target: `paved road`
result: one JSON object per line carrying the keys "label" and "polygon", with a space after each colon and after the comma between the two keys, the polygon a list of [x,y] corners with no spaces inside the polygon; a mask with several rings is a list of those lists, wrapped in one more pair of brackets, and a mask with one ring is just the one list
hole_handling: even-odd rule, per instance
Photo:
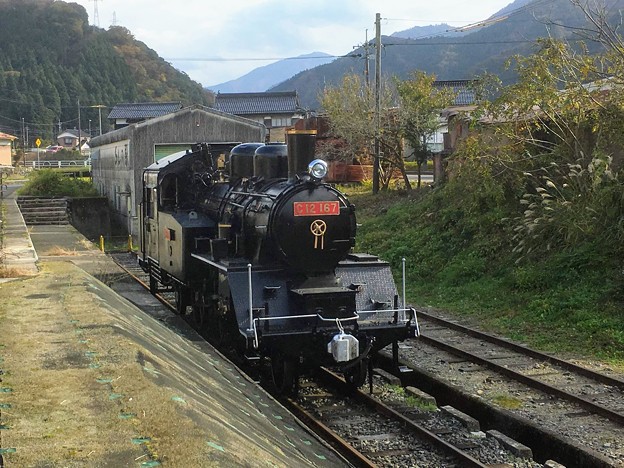
{"label": "paved road", "polygon": [[[433,174],[429,173],[425,173],[427,174],[422,174],[421,179],[421,183],[425,184],[429,184],[433,183]],[[408,173],[408,178],[411,183],[417,183],[418,179],[418,175],[415,173]]]}

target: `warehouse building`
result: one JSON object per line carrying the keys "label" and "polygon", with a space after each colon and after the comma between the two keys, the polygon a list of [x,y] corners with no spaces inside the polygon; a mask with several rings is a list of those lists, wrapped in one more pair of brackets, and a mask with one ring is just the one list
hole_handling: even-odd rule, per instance
{"label": "warehouse building", "polygon": [[138,219],[142,194],[142,175],[145,168],[155,162],[176,152],[189,149],[193,143],[204,142],[209,143],[214,153],[224,155],[234,146],[243,142],[264,142],[266,135],[266,128],[263,124],[202,106],[191,106],[169,114],[129,125],[92,139],[90,143],[92,150],[92,171],[93,183],[103,197],[107,197],[110,203],[112,219],[134,236],[138,235]]}

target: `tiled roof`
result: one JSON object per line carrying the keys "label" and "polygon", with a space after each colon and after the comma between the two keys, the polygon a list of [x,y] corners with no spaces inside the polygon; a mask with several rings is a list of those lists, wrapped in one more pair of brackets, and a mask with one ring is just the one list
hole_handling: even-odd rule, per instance
{"label": "tiled roof", "polygon": [[435,81],[433,86],[439,88],[452,88],[457,95],[454,104],[456,106],[466,106],[475,104],[476,100],[476,94],[472,85],[474,81],[470,80],[450,80],[448,81]]}
{"label": "tiled roof", "polygon": [[0,139],[5,140],[13,140],[17,139],[17,137],[6,133],[0,132]]}
{"label": "tiled roof", "polygon": [[182,108],[181,102],[147,102],[145,103],[124,103],[116,105],[111,111],[108,116],[108,119],[147,119],[162,116],[176,111]]}
{"label": "tiled roof", "polygon": [[[66,133],[74,136],[77,138],[79,135],[79,130],[77,129],[65,129],[59,136],[59,137],[64,134]],[[92,136],[87,132],[83,130],[80,131],[80,136],[83,138],[89,138]]]}
{"label": "tiled roof", "polygon": [[242,93],[218,93],[215,97],[215,109],[232,114],[239,115],[267,114],[288,113],[296,113],[299,107],[298,95],[295,90],[287,92]]}

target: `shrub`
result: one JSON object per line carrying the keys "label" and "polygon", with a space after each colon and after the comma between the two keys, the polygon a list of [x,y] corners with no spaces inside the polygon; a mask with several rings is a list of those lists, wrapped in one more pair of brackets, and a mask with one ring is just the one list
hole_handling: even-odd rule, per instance
{"label": "shrub", "polygon": [[57,171],[51,170],[42,170],[33,172],[29,180],[19,191],[19,195],[45,196],[89,197],[99,195],[91,183],[80,179],[70,178]]}

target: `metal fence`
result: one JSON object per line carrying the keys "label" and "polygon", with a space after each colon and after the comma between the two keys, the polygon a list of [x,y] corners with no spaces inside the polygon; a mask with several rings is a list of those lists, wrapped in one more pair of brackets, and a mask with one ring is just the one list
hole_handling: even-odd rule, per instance
{"label": "metal fence", "polygon": [[91,167],[91,159],[85,160],[63,160],[53,161],[49,160],[41,161],[33,161],[29,164],[35,169],[63,168],[64,167]]}

